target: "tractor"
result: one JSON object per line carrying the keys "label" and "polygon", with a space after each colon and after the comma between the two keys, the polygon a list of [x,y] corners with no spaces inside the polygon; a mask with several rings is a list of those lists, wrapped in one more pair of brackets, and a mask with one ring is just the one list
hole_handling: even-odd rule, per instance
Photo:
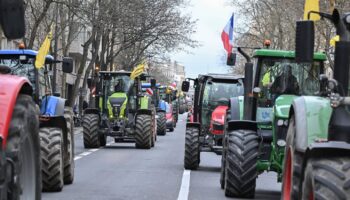
{"label": "tractor", "polygon": [[84,110],[83,125],[84,148],[98,148],[106,145],[106,137],[109,136],[114,138],[115,142],[135,141],[136,148],[149,149],[155,145],[156,135],[156,112],[155,107],[152,103],[152,99],[147,95],[142,92],[141,81],[146,81],[146,74],[142,74],[134,79],[134,80],[130,78],[131,72],[127,71],[118,71],[114,72],[104,71],[99,72],[98,83],[96,91],[96,95],[95,108],[88,108]]}
{"label": "tractor", "polygon": [[[224,124],[224,120],[226,116],[226,111],[230,102],[231,97],[243,96],[243,78],[238,76],[219,74],[208,74],[206,75],[199,75],[197,79],[194,80],[195,95],[194,96],[193,113],[191,113],[190,121],[186,122],[186,133],[185,148],[184,165],[185,169],[190,169],[194,170],[198,168],[200,163],[200,152],[213,152],[219,155],[222,153],[222,147]],[[182,91],[187,92],[191,83],[187,80],[182,83]]]}
{"label": "tractor", "polygon": [[168,86],[160,86],[159,90],[161,98],[162,99],[167,103],[167,112],[166,116],[167,120],[167,129],[168,129],[172,132],[176,126],[178,121],[179,110],[178,103],[176,95],[177,95],[177,91],[175,88]]}
{"label": "tractor", "polygon": [[[287,128],[290,122],[288,119],[289,112],[292,102],[301,95],[315,95],[318,91],[319,86],[318,81],[318,76],[323,73],[326,56],[322,53],[314,53],[311,63],[297,63],[295,60],[295,52],[289,51],[266,49],[267,48],[254,50],[253,55],[254,61],[252,62],[250,56],[239,47],[238,51],[246,58],[244,87],[244,101],[241,105],[239,98],[232,98],[230,106],[230,118],[225,125],[225,133],[223,143],[223,154],[222,158],[220,183],[225,192],[225,196],[240,198],[253,198],[255,194],[256,179],[258,175],[266,171],[273,171],[277,173],[277,180],[279,183],[282,179],[283,160],[286,142]],[[243,113],[238,111],[243,110]]]}
{"label": "tractor", "polygon": [[142,89],[146,91],[147,90],[151,90],[152,99],[154,103],[155,106],[156,104],[156,109],[157,129],[157,135],[162,135],[162,136],[166,135],[166,129],[167,129],[166,125],[167,121],[166,116],[166,102],[161,98],[160,93],[160,89],[161,85],[160,84],[156,84],[156,85],[153,89],[151,88],[152,84],[150,83],[142,83]]}
{"label": "tractor", "polygon": [[72,184],[74,177],[74,146],[73,119],[73,113],[71,107],[66,106],[66,99],[60,98],[58,94],[52,95],[50,76],[48,75],[49,65],[56,63],[62,63],[62,71],[68,73],[72,73],[72,61],[69,57],[62,60],[56,60],[50,55],[46,56],[45,66],[41,69],[37,69],[34,65],[37,53],[36,51],[27,49],[21,49],[17,50],[0,50],[0,64],[2,68],[7,70],[7,73],[21,77],[26,77],[31,83],[33,90],[32,98],[37,105],[39,115],[39,132],[41,157],[42,185],[43,191],[61,191],[64,184]]}
{"label": "tractor", "polygon": [[[328,19],[333,23],[340,38],[340,40],[335,44],[334,65],[334,75],[333,79],[323,75],[320,76],[319,83],[320,86],[318,96],[307,96],[296,98],[292,103],[289,113],[289,124],[287,134],[283,173],[282,194],[282,199],[286,200],[309,199],[350,199],[350,190],[349,186],[350,180],[350,116],[349,112],[350,100],[349,94],[350,44],[350,13],[342,14],[335,8],[332,14],[311,11],[319,15],[324,19]],[[309,63],[313,61],[310,59],[314,50],[314,21],[297,21],[296,38],[296,60],[301,63]]]}

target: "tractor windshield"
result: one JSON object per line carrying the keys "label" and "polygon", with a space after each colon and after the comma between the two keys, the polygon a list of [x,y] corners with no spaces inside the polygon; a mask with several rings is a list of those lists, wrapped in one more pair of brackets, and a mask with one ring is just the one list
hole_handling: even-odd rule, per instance
{"label": "tractor windshield", "polygon": [[202,120],[202,124],[204,125],[208,125],[209,127],[210,118],[213,111],[217,106],[224,105],[228,105],[229,101],[231,97],[243,96],[244,91],[243,86],[243,82],[218,82],[212,81],[214,82],[208,82],[205,85],[203,96],[203,100],[201,112]]}
{"label": "tractor windshield", "polygon": [[[20,60],[19,58],[0,59],[0,63],[1,65],[5,65],[11,68],[11,74],[23,77],[26,77],[32,84],[34,91],[38,89],[37,87],[36,89],[36,76],[34,62],[35,64],[35,58],[31,58],[29,57],[24,60]],[[39,92],[43,93],[38,95],[43,96],[44,94],[45,89],[45,85],[51,86],[48,79],[48,84],[45,84],[44,74],[43,70],[38,70],[39,80]]]}
{"label": "tractor windshield", "polygon": [[116,76],[112,76],[110,80],[106,80],[105,83],[105,87],[107,91],[106,91],[109,96],[116,92],[128,93],[133,83],[133,82],[128,75],[120,75]]}
{"label": "tractor windshield", "polygon": [[295,63],[295,61],[291,59],[266,58],[262,60],[261,63],[259,78],[259,87],[262,88],[262,95],[270,99],[274,99],[278,96],[282,94],[301,95],[313,95],[319,91],[319,84],[318,77],[320,73],[321,67],[321,62],[316,61],[312,64],[305,64]]}

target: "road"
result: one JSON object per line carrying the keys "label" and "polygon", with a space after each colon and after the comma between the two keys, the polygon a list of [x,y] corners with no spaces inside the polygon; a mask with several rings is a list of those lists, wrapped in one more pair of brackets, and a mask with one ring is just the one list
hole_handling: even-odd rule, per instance
{"label": "road", "polygon": [[[185,116],[181,116],[179,123],[175,131],[164,136],[158,136],[158,140],[155,147],[150,150],[140,150],[135,148],[133,143],[114,143],[111,138],[108,141],[108,146],[104,148],[87,150],[83,148],[82,136],[81,131],[75,136],[75,182],[71,185],[66,185],[61,192],[55,193],[43,193],[43,200],[125,200],[140,200],[144,199],[161,200],[177,200],[180,194],[181,200],[203,200],[226,199],[223,190],[220,189],[219,181],[220,175],[220,157],[212,153],[201,153],[201,161],[200,168],[196,171],[186,171],[184,174],[183,164],[185,133]],[[271,200],[280,198],[280,184],[276,184],[276,175],[272,173],[260,175],[257,181],[256,199],[267,199]]]}

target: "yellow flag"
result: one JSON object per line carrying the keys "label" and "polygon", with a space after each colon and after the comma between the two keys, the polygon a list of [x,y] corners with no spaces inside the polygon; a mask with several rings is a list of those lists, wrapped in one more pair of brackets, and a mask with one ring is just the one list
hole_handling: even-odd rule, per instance
{"label": "yellow flag", "polygon": [[[304,15],[304,20],[308,20],[308,15],[308,14],[310,11],[314,11],[319,12],[320,8],[319,4],[319,0],[305,0]],[[320,16],[317,14],[310,14],[310,18],[309,20],[311,20],[315,21],[320,20]]]}
{"label": "yellow flag", "polygon": [[142,63],[138,65],[132,72],[130,76],[131,79],[133,80],[137,77],[141,75],[144,71],[145,67],[145,65],[146,64]]}
{"label": "yellow flag", "polygon": [[38,69],[42,68],[45,64],[45,59],[47,55],[49,52],[51,42],[52,38],[52,27],[50,31],[51,32],[49,32],[41,46],[36,56],[35,67]]}

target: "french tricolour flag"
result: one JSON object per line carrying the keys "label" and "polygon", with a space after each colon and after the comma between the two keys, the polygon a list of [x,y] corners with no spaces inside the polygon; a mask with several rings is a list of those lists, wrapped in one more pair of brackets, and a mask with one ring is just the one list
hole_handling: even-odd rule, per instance
{"label": "french tricolour flag", "polygon": [[233,45],[233,37],[234,19],[234,14],[233,14],[230,19],[228,23],[226,25],[221,35],[221,36],[225,50],[229,53],[233,52],[232,51]]}

